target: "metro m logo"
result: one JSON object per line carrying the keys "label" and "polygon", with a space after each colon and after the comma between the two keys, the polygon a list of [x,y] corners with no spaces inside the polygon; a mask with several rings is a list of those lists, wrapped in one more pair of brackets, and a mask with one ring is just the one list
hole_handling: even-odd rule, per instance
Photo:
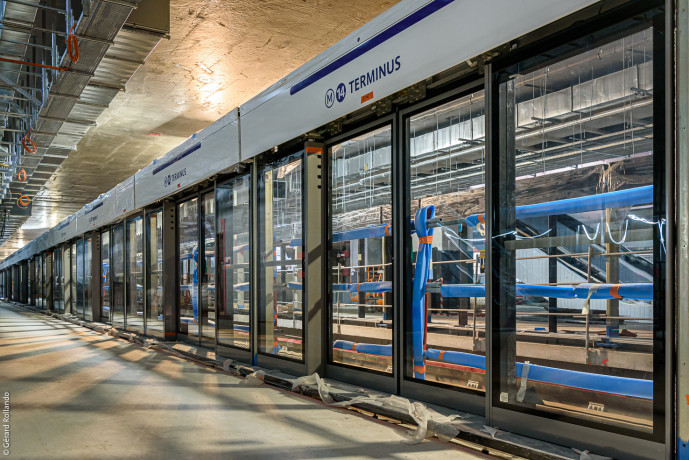
{"label": "metro m logo", "polygon": [[325,104],[327,108],[331,108],[333,106],[335,97],[334,91],[332,89],[328,89],[325,96]]}

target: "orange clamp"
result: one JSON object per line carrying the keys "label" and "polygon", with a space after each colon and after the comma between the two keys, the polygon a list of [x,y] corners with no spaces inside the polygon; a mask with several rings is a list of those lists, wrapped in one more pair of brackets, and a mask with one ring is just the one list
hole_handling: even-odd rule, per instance
{"label": "orange clamp", "polygon": [[419,243],[424,244],[432,244],[433,236],[431,235],[427,235],[429,236],[419,237]]}

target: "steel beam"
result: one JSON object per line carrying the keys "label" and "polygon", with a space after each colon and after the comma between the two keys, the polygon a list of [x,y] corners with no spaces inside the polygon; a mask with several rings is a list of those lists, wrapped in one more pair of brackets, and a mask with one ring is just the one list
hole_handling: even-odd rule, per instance
{"label": "steel beam", "polygon": [[44,9],[57,12],[61,14],[66,14],[66,10],[54,7],[38,4],[23,1],[19,0],[6,0],[6,3],[11,3],[16,4],[23,5],[36,8]]}
{"label": "steel beam", "polygon": [[97,126],[96,122],[94,121],[74,119],[67,119],[42,115],[38,114],[38,118],[48,121],[52,121],[68,123],[77,124],[87,126]]}
{"label": "steel beam", "polygon": [[25,97],[31,102],[36,105],[40,107],[41,105],[40,101],[28,92],[23,88],[16,85],[6,76],[0,72],[0,80],[8,85],[13,89]]}

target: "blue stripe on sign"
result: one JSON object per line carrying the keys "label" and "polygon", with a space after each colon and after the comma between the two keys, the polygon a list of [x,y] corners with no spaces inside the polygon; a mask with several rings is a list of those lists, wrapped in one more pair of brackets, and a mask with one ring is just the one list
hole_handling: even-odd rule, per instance
{"label": "blue stripe on sign", "polygon": [[184,158],[202,147],[200,141],[199,143],[191,147],[185,151],[178,155],[172,158],[166,162],[154,169],[152,175],[155,175],[168,167]]}
{"label": "blue stripe on sign", "polygon": [[65,222],[65,223],[57,227],[56,230],[58,231],[65,227],[69,224],[69,222]]}
{"label": "blue stripe on sign", "polygon": [[90,212],[94,211],[103,205],[103,202],[99,202],[99,203],[90,209],[85,212],[85,215],[89,214]]}
{"label": "blue stripe on sign", "polygon": [[433,1],[380,33],[361,44],[352,50],[296,84],[290,88],[290,95],[293,95],[323,78],[347,64],[402,32],[434,13],[449,4],[456,0],[433,0]]}

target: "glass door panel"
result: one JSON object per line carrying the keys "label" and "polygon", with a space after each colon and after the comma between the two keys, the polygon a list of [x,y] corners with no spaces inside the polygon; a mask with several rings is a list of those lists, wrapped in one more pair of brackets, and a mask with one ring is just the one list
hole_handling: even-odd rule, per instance
{"label": "glass door panel", "polygon": [[216,186],[216,200],[218,205],[217,218],[217,244],[219,255],[217,262],[219,266],[218,319],[218,344],[250,350],[250,321],[252,308],[250,282],[251,278],[251,266],[250,227],[251,218],[250,195],[250,175],[245,175]]}
{"label": "glass door panel", "polygon": [[199,279],[200,284],[201,304],[201,332],[207,346],[215,346],[216,310],[215,255],[215,196],[214,192],[203,194],[202,199],[203,232],[202,237],[204,239],[203,250],[203,265],[201,268],[201,275]]}
{"label": "glass door panel", "polygon": [[[609,43],[590,45],[577,55],[552,63],[536,69],[515,67],[500,82],[500,144],[504,153],[494,216],[494,301],[495,329],[499,342],[494,400],[501,406],[563,418],[650,433],[654,430],[654,359],[662,342],[654,335],[663,306],[654,303],[656,285],[663,274],[665,221],[658,212],[665,204],[654,202],[655,188],[664,186],[654,181],[654,31],[649,28]],[[467,216],[469,226],[480,221],[481,214]]]}
{"label": "glass door panel", "polygon": [[164,327],[163,292],[163,219],[162,210],[147,214],[147,268],[146,272],[147,280],[146,284],[147,290],[146,317],[146,334],[152,336],[163,337]]}
{"label": "glass door panel", "polygon": [[330,299],[330,361],[392,374],[392,337],[393,333],[392,260],[391,127],[387,126],[353,138],[330,147],[330,219],[328,263]]}
{"label": "glass door panel", "polygon": [[178,205],[178,279],[179,283],[178,300],[178,332],[191,336],[198,336],[199,332],[198,319],[198,285],[199,281],[198,264],[198,244],[199,236],[198,213],[198,200],[194,198]]}
{"label": "glass door panel", "polygon": [[485,393],[485,275],[483,262],[485,255],[485,230],[481,223],[478,228],[465,225],[466,215],[485,212],[485,122],[484,91],[480,91],[410,117],[407,122],[410,187],[410,215],[414,222],[411,233],[404,236],[410,240],[412,250],[411,265],[405,271],[413,275],[413,287],[408,291],[412,294],[405,307],[409,312],[405,337],[405,376]]}
{"label": "glass door panel", "polygon": [[124,237],[124,228],[123,224],[119,224],[112,229],[112,288],[112,323],[113,327],[124,328],[125,324],[124,311],[124,286],[125,282],[124,269],[124,246],[125,242]]}
{"label": "glass door panel", "polygon": [[106,323],[111,323],[111,281],[110,258],[110,231],[101,232],[101,322]]}
{"label": "glass door panel", "polygon": [[62,296],[63,294],[63,288],[62,267],[63,263],[62,258],[62,247],[57,247],[53,252],[54,284],[54,310],[59,313],[64,313],[64,305]]}
{"label": "glass door panel", "polygon": [[44,254],[44,292],[46,304],[46,310],[53,311],[55,310],[54,287],[54,275],[53,252],[48,252]]}
{"label": "glass door panel", "polygon": [[84,304],[85,320],[89,321],[93,321],[93,313],[91,299],[92,268],[92,237],[88,236],[85,240],[84,249],[84,270],[83,268],[84,275],[83,300]]}
{"label": "glass door panel", "polygon": [[68,243],[64,245],[63,254],[62,266],[63,282],[63,290],[64,310],[65,314],[75,314],[76,312],[75,306],[72,298],[73,290],[72,276],[73,268],[70,262],[74,259],[71,253],[76,251],[73,245]]}
{"label": "glass door panel", "polygon": [[83,239],[79,238],[76,243],[76,262],[73,262],[73,266],[76,265],[75,281],[74,285],[76,290],[75,296],[77,313],[80,318],[84,318],[84,282],[84,244]]}
{"label": "glass door panel", "polygon": [[303,295],[302,248],[302,199],[303,152],[267,164],[261,170],[259,178],[259,265],[258,269],[259,291],[259,352],[299,360],[303,359],[302,299]]}
{"label": "glass door panel", "polygon": [[126,292],[126,328],[131,331],[144,334],[144,307],[143,276],[143,218],[141,216],[127,222],[126,227],[126,271],[127,275]]}

